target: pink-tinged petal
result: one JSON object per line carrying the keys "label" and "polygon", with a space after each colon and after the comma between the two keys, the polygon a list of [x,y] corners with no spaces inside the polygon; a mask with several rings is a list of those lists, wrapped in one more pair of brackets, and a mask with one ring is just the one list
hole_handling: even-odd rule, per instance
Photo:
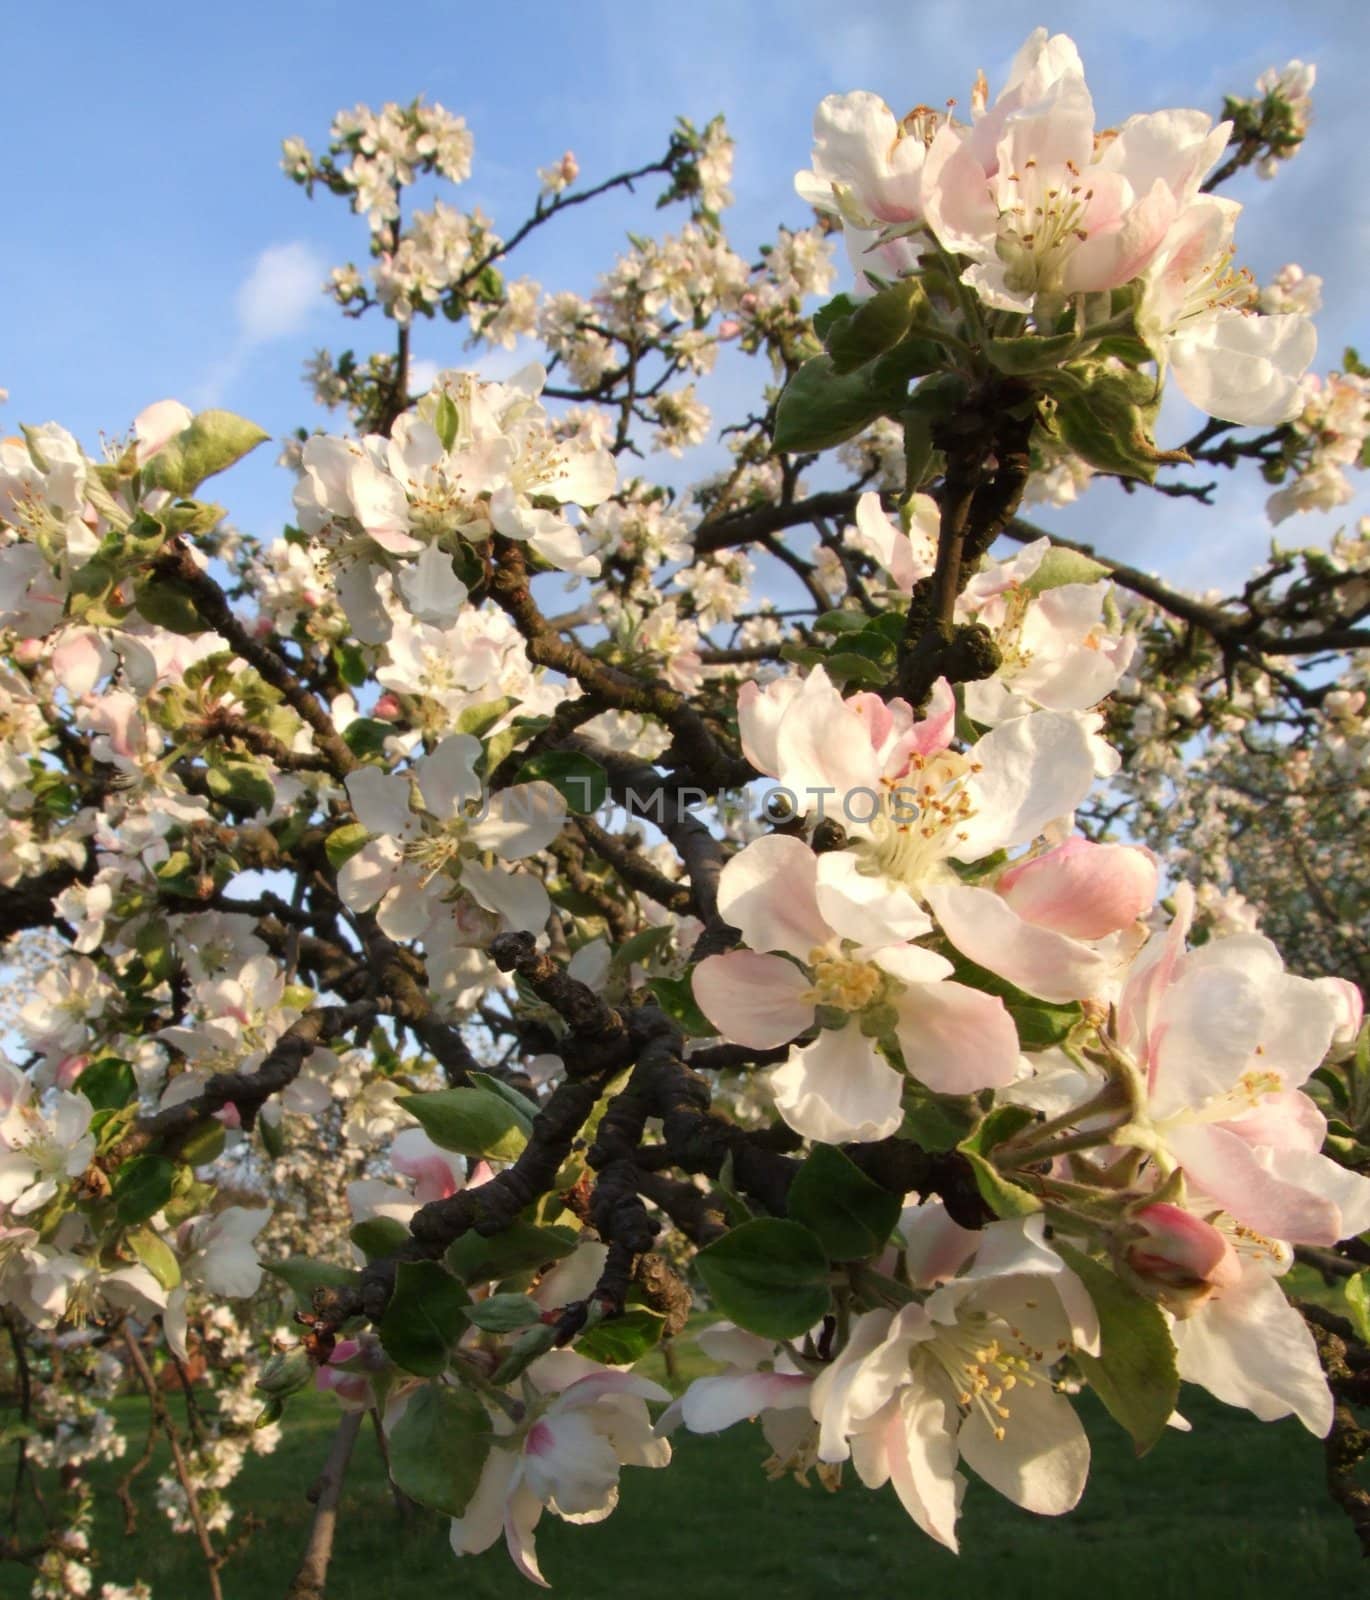
{"label": "pink-tinged petal", "polygon": [[482,753],[480,741],[469,734],[452,734],[443,739],[418,765],[416,776],[426,809],[440,820],[446,821],[460,814],[467,802],[480,798],[482,784],[474,768]]}
{"label": "pink-tinged petal", "polygon": [[911,540],[883,511],[878,493],[872,491],[862,494],[858,499],[855,515],[856,526],[879,562],[889,574],[896,588],[906,595],[911,593],[916,577],[924,574],[916,572]]}
{"label": "pink-tinged petal", "polygon": [[773,1359],[777,1348],[774,1341],[748,1331],[726,1321],[709,1325],[695,1336],[695,1344],[713,1361],[744,1370],[752,1370]]}
{"label": "pink-tinged petal", "polygon": [[1335,1206],[1338,1213],[1336,1228],[1338,1241],[1354,1237],[1370,1228],[1370,1180],[1350,1171],[1322,1153],[1303,1150],[1276,1151],[1270,1159],[1271,1168],[1279,1178],[1312,1192]]}
{"label": "pink-tinged petal", "polygon": [[1167,356],[1177,384],[1191,402],[1214,417],[1247,426],[1266,428],[1277,425],[1296,415],[1303,404],[1302,378],[1316,354],[1317,336],[1312,320],[1300,314],[1252,315],[1234,308],[1187,321],[1167,344]]}
{"label": "pink-tinged petal", "polygon": [[192,424],[194,414],[182,403],[171,398],[152,403],[142,410],[134,420],[133,431],[136,442],[135,456],[137,464],[141,467],[168,443]]}
{"label": "pink-tinged petal", "polygon": [[1016,1028],[1001,1000],[952,981],[911,987],[895,1002],[898,1015],[896,1033],[908,1072],[937,1093],[966,1094],[988,1087],[1003,1087],[1014,1081],[1018,1071],[1020,1050]]}
{"label": "pink-tinged petal", "polygon": [[441,884],[425,885],[422,873],[414,864],[406,861],[400,864],[393,884],[377,912],[377,921],[383,932],[392,939],[403,941],[423,937],[441,911],[438,895]]}
{"label": "pink-tinged petal", "polygon": [[489,796],[487,815],[471,825],[469,838],[482,850],[492,850],[505,860],[522,860],[545,848],[557,837],[565,823],[567,808],[565,800],[554,786],[544,780],[512,786]]}
{"label": "pink-tinged petal", "polygon": [[1086,730],[1076,715],[1041,711],[1006,722],[990,732],[972,748],[971,758],[978,768],[967,781],[966,789],[975,810],[957,829],[955,856],[962,861],[974,861],[1012,844],[1029,842],[1049,823],[1074,811],[1094,785],[1094,755]]}
{"label": "pink-tinged petal", "polygon": [[838,1031],[824,1030],[811,1045],[793,1050],[787,1062],[771,1074],[770,1082],[778,1111],[789,1126],[805,1137],[827,1143],[872,1141],[891,1136],[902,1123],[902,1077],[885,1063],[855,1020]]}
{"label": "pink-tinged petal", "polygon": [[775,955],[739,951],[705,958],[693,972],[693,994],[704,1013],[726,1039],[755,1048],[773,1048],[787,1043],[813,1024],[815,1013],[808,977],[791,963]]}
{"label": "pink-tinged petal", "polygon": [[912,749],[918,754],[931,756],[948,747],[953,736],[956,712],[955,697],[949,681],[940,677],[935,683],[928,700],[924,717],[914,725]]}
{"label": "pink-tinged petal", "polygon": [[864,946],[879,946],[918,938],[932,931],[932,920],[907,891],[881,875],[862,874],[858,858],[851,851],[830,851],[816,857],[815,899],[817,912],[838,936]]}
{"label": "pink-tinged petal", "polygon": [[1255,1264],[1249,1264],[1239,1289],[1210,1298],[1196,1315],[1173,1326],[1181,1378],[1200,1385],[1224,1403],[1250,1410],[1260,1420],[1270,1421],[1294,1414],[1315,1437],[1325,1437],[1333,1421],[1333,1404],[1313,1338],[1302,1317],[1289,1302],[1276,1280]]}
{"label": "pink-tinged petal", "polygon": [[[800,693],[792,700],[779,727],[776,742],[781,785],[791,791],[802,814],[817,810],[821,796],[826,813],[846,819],[844,803],[856,790],[878,794],[880,773],[866,723],[848,709],[821,666],[815,668],[804,681]],[[859,813],[870,804],[863,792],[849,807]]]}
{"label": "pink-tinged petal", "polygon": [[435,1145],[421,1128],[409,1128],[397,1134],[391,1146],[390,1161],[395,1171],[415,1181],[415,1198],[422,1204],[449,1197],[463,1187],[462,1158],[454,1156]]}
{"label": "pink-tinged petal", "polygon": [[830,1364],[822,1368],[814,1380],[810,1397],[810,1412],[820,1429],[816,1455],[821,1462],[845,1461],[850,1455],[849,1437],[854,1430],[849,1396],[868,1358],[885,1343],[895,1319],[890,1310],[878,1309],[857,1316],[847,1342]]}
{"label": "pink-tinged petal", "polygon": [[371,833],[384,836],[401,836],[411,829],[413,821],[409,805],[410,787],[408,779],[400,775],[382,773],[378,768],[366,766],[348,775],[345,781],[350,803],[358,821]]}
{"label": "pink-tinged petal", "polygon": [[1336,1009],[1336,1023],[1333,1037],[1336,1044],[1349,1045],[1355,1041],[1359,1033],[1364,1015],[1364,1002],[1359,987],[1348,980],[1336,977],[1324,977],[1312,981],[1331,998]]}
{"label": "pink-tinged petal", "polygon": [[801,692],[802,679],[796,675],[773,680],[763,691],[754,681],[746,683],[738,693],[738,723],[743,754],[758,772],[771,777],[779,776],[779,759],[776,744],[780,722],[793,699]]}
{"label": "pink-tinged petal", "polygon": [[1133,1220],[1145,1230],[1145,1235],[1128,1246],[1127,1261],[1132,1270],[1161,1284],[1188,1287],[1204,1284],[1221,1289],[1233,1288],[1241,1279],[1241,1263],[1226,1236],[1209,1223],[1170,1203],[1157,1203],[1134,1213]]}
{"label": "pink-tinged petal", "polygon": [[95,633],[87,630],[67,630],[50,657],[53,672],[58,681],[74,699],[82,699],[92,691],[99,679],[112,670],[115,664],[114,654]]}
{"label": "pink-tinged petal", "polygon": [[1334,1201],[1281,1177],[1261,1160],[1256,1150],[1231,1131],[1212,1125],[1181,1125],[1167,1132],[1168,1148],[1195,1186],[1240,1222],[1266,1236],[1297,1243],[1332,1245],[1341,1239],[1341,1214]]}
{"label": "pink-tinged petal", "polygon": [[504,1510],[504,1530],[507,1548],[516,1569],[524,1578],[542,1587],[551,1588],[541,1573],[536,1554],[534,1532],[542,1511],[542,1505],[535,1494],[520,1483],[509,1497]]}
{"label": "pink-tinged petal", "polygon": [[1185,940],[1193,918],[1195,902],[1192,888],[1185,882],[1176,887],[1174,898],[1175,913],[1169,926],[1152,937],[1132,963],[1118,1006],[1118,1041],[1142,1065],[1150,1065],[1153,1050],[1152,1033],[1156,1016],[1177,965],[1185,951]]}
{"label": "pink-tinged petal", "polygon": [[956,1470],[958,1454],[953,1417],[943,1397],[919,1385],[909,1385],[899,1394],[884,1432],[890,1479],[903,1508],[922,1530],[954,1553],[959,1550],[955,1526],[966,1479]]}
{"label": "pink-tinged petal", "polygon": [[1041,1378],[1030,1386],[1018,1384],[1007,1398],[1010,1415],[1003,1421],[1003,1438],[997,1438],[982,1410],[972,1410],[961,1427],[958,1439],[962,1459],[984,1480],[1018,1506],[1042,1515],[1061,1515],[1077,1505],[1086,1484],[1090,1458],[1089,1442],[1068,1400]]}
{"label": "pink-tinged petal", "polygon": [[1149,190],[1123,214],[1115,227],[1101,229],[1079,244],[1066,263],[1065,286],[1067,293],[1088,292],[1117,288],[1141,274],[1156,256],[1176,215],[1176,200],[1169,187],[1158,177]]}
{"label": "pink-tinged petal", "polygon": [[1075,939],[1095,940],[1123,929],[1149,911],[1155,899],[1159,872],[1154,855],[1143,847],[1096,843],[1074,836],[1044,854],[1008,868],[995,883],[996,892],[1025,920]]}
{"label": "pink-tinged petal", "polygon": [[569,1384],[561,1391],[557,1404],[558,1411],[592,1406],[607,1396],[628,1396],[656,1403],[665,1403],[672,1397],[662,1386],[630,1371],[616,1370],[595,1370]]}
{"label": "pink-tinged petal", "polygon": [[480,906],[503,917],[511,928],[538,934],[544,929],[550,910],[550,902],[545,887],[539,879],[527,873],[509,871],[499,866],[487,868],[475,862],[465,862],[462,869],[462,886]]}
{"label": "pink-tinged petal", "polygon": [[906,944],[902,945],[889,945],[872,951],[869,958],[873,964],[906,986],[935,983],[950,976],[954,970],[953,964],[945,957],[922,946]]}
{"label": "pink-tinged petal", "polygon": [[770,1372],[754,1372],[723,1375],[695,1380],[683,1398],[682,1415],[686,1426],[694,1433],[715,1433],[768,1410],[807,1409],[813,1381],[808,1375]]}
{"label": "pink-tinged petal", "polygon": [[1259,979],[1234,968],[1196,967],[1185,962],[1160,1000],[1151,1029],[1151,1110],[1154,1117],[1167,1117],[1187,1108],[1198,1108],[1214,1096],[1229,1092],[1245,1074],[1262,1036],[1263,995]]}
{"label": "pink-tinged petal", "polygon": [[1321,1151],[1327,1132],[1326,1118],[1310,1098],[1298,1090],[1267,1094],[1246,1114],[1227,1119],[1220,1124],[1249,1144],[1280,1150],[1301,1150],[1315,1153]]}
{"label": "pink-tinged petal", "polygon": [[976,1251],[982,1239],[981,1231],[963,1228],[953,1221],[940,1201],[931,1200],[904,1212],[900,1227],[905,1243],[905,1258],[910,1281],[918,1287],[930,1287],[955,1276]]}
{"label": "pink-tinged petal", "polygon": [[382,837],[368,843],[346,861],[339,870],[337,879],[340,896],[349,909],[355,912],[367,911],[374,907],[392,887],[403,861],[400,849],[392,837]]}
{"label": "pink-tinged petal", "polygon": [[807,962],[814,949],[829,943],[832,933],[822,914],[814,891],[820,858],[800,839],[775,833],[754,840],[727,862],[719,878],[718,905],[723,918],[742,932],[744,942],[754,951],[787,953]]}
{"label": "pink-tinged petal", "polygon": [[951,943],[971,960],[1037,998],[1058,1003],[1089,998],[1101,993],[1112,975],[1112,964],[1098,951],[1077,940],[1022,919],[1013,907],[992,891],[965,885],[939,885],[926,890],[928,902]]}

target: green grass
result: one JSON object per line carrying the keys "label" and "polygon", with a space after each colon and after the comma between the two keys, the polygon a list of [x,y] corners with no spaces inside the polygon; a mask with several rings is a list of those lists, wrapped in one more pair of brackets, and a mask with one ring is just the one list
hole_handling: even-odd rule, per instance
{"label": "green grass", "polygon": [[[1183,1409],[1195,1426],[1191,1435],[1172,1432],[1141,1462],[1089,1396],[1080,1406],[1095,1445],[1094,1469],[1081,1507],[1060,1521],[1032,1517],[972,1481],[961,1525],[964,1555],[957,1559],[930,1542],[909,1522],[888,1489],[872,1495],[852,1479],[837,1493],[766,1481],[759,1468],[767,1450],[757,1430],[744,1426],[713,1440],[677,1434],[677,1458],[667,1471],[624,1470],[621,1506],[605,1524],[577,1528],[545,1515],[538,1534],[542,1568],[562,1600],[636,1600],[675,1594],[712,1600],[803,1600],[842,1593],[953,1596],[958,1600],[1209,1600],[1350,1591],[1365,1575],[1351,1528],[1323,1493],[1321,1447],[1293,1421],[1266,1426],[1186,1389]],[[346,1486],[329,1588],[330,1600],[480,1600],[533,1593],[513,1572],[501,1548],[458,1562],[448,1548],[445,1523],[421,1513],[405,1524],[387,1494],[373,1434],[363,1430]],[[253,1458],[230,1493],[239,1517],[254,1511],[266,1524],[223,1572],[226,1600],[272,1600],[284,1594],[312,1517],[303,1495],[320,1465],[338,1416],[329,1401],[311,1395],[292,1403],[283,1442],[273,1456]],[[172,1534],[151,1501],[161,1455],[138,1482],[141,1522],[136,1536],[125,1540],[114,1490],[118,1466],[96,1471],[98,1580],[149,1580],[156,1600],[179,1600],[208,1592],[194,1542]],[[141,1402],[118,1401],[135,1455],[141,1444]],[[0,1565],[0,1596],[27,1596],[27,1574]],[[13,1468],[0,1452],[0,1483]]]}

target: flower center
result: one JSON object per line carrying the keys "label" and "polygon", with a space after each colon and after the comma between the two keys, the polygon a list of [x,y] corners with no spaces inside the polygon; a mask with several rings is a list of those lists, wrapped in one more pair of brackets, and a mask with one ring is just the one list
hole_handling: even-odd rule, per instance
{"label": "flower center", "polygon": [[914,1358],[933,1362],[950,1378],[958,1405],[967,1411],[977,1410],[983,1415],[997,1440],[1003,1440],[1012,1408],[1007,1398],[1017,1386],[1034,1387],[1039,1377],[1026,1357],[1012,1351],[992,1332],[989,1318],[976,1312],[930,1340],[914,1347]]}
{"label": "flower center", "polygon": [[878,998],[884,986],[884,974],[871,963],[836,955],[820,947],[812,952],[810,959],[814,982],[803,998],[817,1005],[831,1006],[847,1012],[856,1012],[864,1009]]}

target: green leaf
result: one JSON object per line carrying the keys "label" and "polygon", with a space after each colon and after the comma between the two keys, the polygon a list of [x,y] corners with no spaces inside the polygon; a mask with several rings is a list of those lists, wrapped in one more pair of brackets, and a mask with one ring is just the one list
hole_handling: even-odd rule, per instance
{"label": "green leaf", "polygon": [[85,1096],[96,1111],[120,1109],[132,1102],[136,1095],[136,1080],[130,1064],[121,1058],[108,1056],[89,1063],[80,1074],[74,1085],[75,1092]]}
{"label": "green leaf", "polygon": [[369,1261],[391,1255],[410,1239],[409,1229],[395,1217],[372,1216],[354,1225],[349,1232],[350,1241],[365,1254]]}
{"label": "green leaf", "polygon": [[462,1285],[436,1261],[401,1262],[396,1269],[395,1286],[379,1327],[381,1343],[392,1360],[404,1369],[422,1376],[439,1376],[446,1368],[451,1350],[467,1324],[466,1309],[470,1299]]}
{"label": "green leaf", "polygon": [[918,277],[911,277],[900,280],[856,305],[850,313],[831,321],[823,338],[835,370],[839,374],[851,373],[902,342],[909,334],[917,317],[927,311],[927,295]]}
{"label": "green leaf", "polygon": [[119,1221],[126,1225],[141,1223],[161,1209],[171,1199],[176,1168],[173,1163],[164,1157],[146,1155],[135,1157],[121,1166],[112,1179],[111,1194]]}
{"label": "green leaf", "polygon": [[224,1125],[214,1118],[205,1118],[180,1143],[178,1153],[182,1161],[193,1168],[208,1165],[221,1154],[226,1142],[226,1131]]}
{"label": "green leaf", "polygon": [[472,1072],[470,1076],[472,1083],[503,1099],[523,1120],[526,1128],[531,1130],[532,1122],[539,1113],[540,1108],[535,1102],[508,1084],[486,1073]]}
{"label": "green leaf", "polygon": [[722,1314],[745,1329],[773,1339],[799,1338],[824,1316],[830,1303],[828,1259],[816,1234],[797,1222],[763,1217],[737,1226],[698,1253],[695,1264],[703,1283]]}
{"label": "green leaf", "polygon": [[844,1153],[832,1145],[816,1145],[796,1174],[787,1197],[789,1217],[810,1229],[819,1239],[831,1260],[840,1262],[860,1260],[876,1254],[885,1246],[902,1210],[902,1198],[891,1194],[867,1177]]}
{"label": "green leaf", "polygon": [[911,1082],[905,1088],[903,1099],[904,1119],[898,1135],[913,1142],[926,1152],[940,1153],[952,1150],[972,1132],[977,1113],[973,1108],[973,1103],[959,1097],[936,1095],[921,1085]]}
{"label": "green leaf", "polygon": [[362,647],[354,641],[340,641],[331,647],[331,656],[344,683],[352,687],[358,687],[365,683],[368,675],[366,655]]}
{"label": "green leaf", "polygon": [[525,1294],[513,1293],[498,1293],[472,1303],[467,1309],[466,1314],[470,1322],[484,1331],[499,1333],[512,1332],[541,1321],[541,1308]]}
{"label": "green leaf", "polygon": [[719,1031],[703,1013],[694,999],[690,977],[674,978],[652,978],[648,985],[663,1009],[689,1037],[714,1037]]}
{"label": "green leaf", "polygon": [[808,452],[828,449],[849,439],[882,415],[896,415],[906,400],[907,380],[876,372],[877,362],[847,374],[838,374],[831,357],[825,354],[806,362],[789,381],[777,406],[774,446],[780,452]]}
{"label": "green leaf", "polygon": [[439,395],[434,412],[433,425],[444,451],[450,451],[455,441],[459,424],[459,414],[456,406],[450,395],[445,391]]}
{"label": "green leaf", "polygon": [[1363,1342],[1370,1343],[1370,1272],[1362,1271],[1347,1280],[1344,1286],[1344,1293],[1349,1313],[1358,1336]]}
{"label": "green leaf", "polygon": [[598,1323],[575,1343],[576,1351],[588,1359],[612,1366],[631,1366],[660,1342],[665,1323],[664,1316],[645,1307],[631,1307],[620,1317]]}
{"label": "green leaf", "polygon": [[859,632],[863,629],[869,619],[861,611],[835,610],[823,613],[814,620],[812,626],[815,631],[841,634]]}
{"label": "green leaf", "polygon": [[152,1275],[163,1289],[171,1291],[182,1282],[179,1264],[174,1253],[161,1237],[149,1227],[140,1226],[129,1230],[126,1239],[136,1258]]}
{"label": "green leaf", "polygon": [[610,961],[609,972],[611,977],[627,976],[634,965],[645,965],[669,943],[674,931],[670,925],[664,924],[654,927],[648,927],[630,936],[615,948]]}
{"label": "green leaf", "polygon": [[1169,456],[1157,450],[1153,435],[1156,403],[1141,404],[1134,386],[1113,370],[1081,366],[1063,370],[1062,381],[1051,386],[1056,398],[1055,426],[1065,444],[1096,470],[1153,483],[1158,464]]}
{"label": "green leaf", "polygon": [[576,1247],[578,1236],[574,1230],[560,1227],[546,1228],[516,1220],[511,1226],[494,1235],[483,1236],[471,1230],[459,1237],[446,1251],[444,1261],[448,1268],[466,1283],[488,1282],[539,1268],[570,1255]]}
{"label": "green leaf", "polygon": [[293,1257],[279,1262],[261,1262],[265,1270],[283,1281],[295,1296],[299,1309],[305,1312],[313,1312],[313,1291],[322,1287],[351,1287],[360,1283],[360,1274],[354,1270],[306,1257]]}
{"label": "green leaf", "polygon": [[1043,337],[1030,335],[1020,337],[993,339],[988,345],[986,351],[990,361],[999,371],[1011,376],[1028,375],[1044,371],[1058,366],[1063,358],[1070,354],[1078,342],[1073,332]]}
{"label": "green leaf", "polygon": [[206,782],[211,794],[222,801],[232,801],[253,811],[270,811],[275,802],[275,789],[263,766],[254,761],[226,758],[215,752],[210,757],[206,773]]}
{"label": "green leaf", "polygon": [[1092,584],[1109,576],[1109,569],[1099,562],[1080,552],[1053,545],[1046,553],[1037,569],[1021,586],[1026,593],[1036,596],[1054,588],[1073,583]]}
{"label": "green leaf", "polygon": [[556,1328],[550,1324],[538,1324],[527,1329],[517,1338],[493,1374],[492,1382],[499,1386],[510,1384],[535,1360],[552,1349],[556,1338]]}
{"label": "green leaf", "polygon": [[844,686],[853,683],[865,688],[882,688],[890,678],[889,669],[861,655],[848,651],[843,651],[826,658],[825,665],[828,674],[833,682]]}
{"label": "green leaf", "polygon": [[203,481],[232,465],[269,437],[265,431],[245,418],[224,410],[212,409],[197,414],[188,427],[159,450],[142,468],[144,485],[164,488],[179,496],[190,496]]}
{"label": "green leaf", "polygon": [[821,340],[826,340],[828,330],[840,319],[851,316],[859,307],[859,303],[846,293],[840,293],[829,302],[815,311],[812,318],[812,323],[815,335]]}
{"label": "green leaf", "polygon": [[144,578],[137,582],[135,590],[135,608],[144,619],[154,625],[179,635],[192,636],[208,631],[208,624],[202,619],[191,588],[173,579],[163,578]]}
{"label": "green leaf", "polygon": [[1000,1219],[1032,1214],[1042,1209],[1042,1202],[1028,1190],[1004,1178],[989,1158],[990,1151],[1035,1120],[1034,1113],[1025,1106],[1004,1105],[996,1108],[985,1117],[973,1132],[956,1147],[971,1164],[981,1197]]}
{"label": "green leaf", "polygon": [[147,922],[139,929],[135,941],[135,946],[146,970],[153,980],[160,981],[169,978],[177,968],[177,962],[174,947],[166,922]]}
{"label": "green leaf", "polygon": [[551,784],[563,797],[572,811],[581,814],[590,814],[604,805],[608,792],[608,778],[605,769],[590,757],[571,751],[545,751],[533,756],[523,763],[517,776],[523,782],[542,780]]}
{"label": "green leaf", "polygon": [[1123,1283],[1111,1270],[1058,1239],[1052,1245],[1082,1281],[1099,1315],[1102,1353],[1097,1358],[1077,1351],[1074,1357],[1082,1373],[1113,1418],[1131,1434],[1138,1456],[1146,1453],[1160,1440],[1179,1399],[1179,1381],[1173,1341],[1160,1307]]}
{"label": "green leaf", "polygon": [[498,699],[465,708],[457,718],[456,731],[481,737],[518,702],[508,695]]}
{"label": "green leaf", "polygon": [[391,724],[374,718],[360,717],[355,719],[343,730],[342,737],[352,753],[360,758],[381,753],[386,739],[395,731]]}
{"label": "green leaf", "polygon": [[325,852],[330,865],[336,872],[370,840],[370,833],[359,821],[341,825],[329,833],[325,840]]}
{"label": "green leaf", "polygon": [[427,1094],[400,1096],[397,1103],[415,1117],[433,1141],[444,1149],[468,1156],[514,1159],[527,1143],[528,1120],[501,1096],[484,1088],[460,1087]]}
{"label": "green leaf", "polygon": [[478,1486],[493,1437],[490,1419],[484,1405],[471,1390],[432,1382],[419,1388],[409,1399],[402,1416],[389,1435],[390,1474],[396,1486],[411,1499],[447,1517],[461,1517]]}

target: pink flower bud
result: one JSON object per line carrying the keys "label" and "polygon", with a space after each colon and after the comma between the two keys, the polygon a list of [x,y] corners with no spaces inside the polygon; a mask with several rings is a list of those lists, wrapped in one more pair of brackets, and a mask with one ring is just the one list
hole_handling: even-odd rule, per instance
{"label": "pink flower bud", "polygon": [[1335,977],[1325,977],[1315,980],[1317,985],[1331,997],[1337,1009],[1337,1022],[1332,1043],[1341,1046],[1348,1046],[1355,1042],[1359,1034],[1364,1015],[1364,1003],[1359,987],[1348,980]]}
{"label": "pink flower bud", "polygon": [[14,654],[17,661],[24,665],[33,665],[42,659],[45,648],[45,640],[38,638],[19,640],[14,649]]}
{"label": "pink flower bud", "polygon": [[1145,1207],[1133,1219],[1146,1230],[1146,1236],[1133,1242],[1127,1249],[1127,1264],[1141,1276],[1168,1287],[1186,1290],[1205,1288],[1209,1291],[1231,1288],[1241,1279],[1240,1263],[1229,1241],[1217,1228],[1173,1204],[1160,1203]]}
{"label": "pink flower bud", "polygon": [[1037,925],[1077,939],[1099,939],[1129,926],[1154,904],[1159,874],[1154,856],[1145,847],[1095,843],[1077,836],[1039,856],[1005,870],[996,884],[997,891],[1021,918]]}
{"label": "pink flower bud", "polygon": [[741,324],[738,320],[729,318],[719,323],[717,331],[718,338],[725,341],[737,337],[741,330]]}
{"label": "pink flower bud", "polygon": [[387,693],[381,695],[377,700],[373,708],[373,716],[378,719],[391,720],[398,718],[401,714],[401,707],[398,699],[394,694]]}
{"label": "pink flower bud", "polygon": [[59,1089],[70,1090],[77,1085],[81,1074],[89,1062],[89,1056],[83,1054],[65,1057],[58,1066],[55,1076],[55,1084]]}

